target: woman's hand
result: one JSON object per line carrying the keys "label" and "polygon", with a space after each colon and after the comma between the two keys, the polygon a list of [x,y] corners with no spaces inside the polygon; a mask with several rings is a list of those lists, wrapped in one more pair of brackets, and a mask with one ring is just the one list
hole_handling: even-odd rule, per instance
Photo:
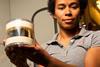
{"label": "woman's hand", "polygon": [[48,62],[49,64],[49,59],[50,55],[40,46],[40,43],[39,45],[36,41],[35,44],[31,45],[28,45],[20,46],[21,49],[25,51],[23,52],[25,56],[26,57],[32,61],[38,64],[40,64],[44,66],[47,66]]}
{"label": "woman's hand", "polygon": [[5,49],[6,54],[12,63],[16,65],[16,67],[29,67],[27,63],[26,58],[23,54],[22,48],[21,50],[17,45],[13,45],[15,46],[7,46]]}

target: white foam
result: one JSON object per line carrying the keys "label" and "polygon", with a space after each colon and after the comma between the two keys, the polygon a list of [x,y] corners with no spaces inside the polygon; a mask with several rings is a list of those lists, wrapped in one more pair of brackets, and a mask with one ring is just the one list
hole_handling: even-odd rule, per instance
{"label": "white foam", "polygon": [[10,22],[7,24],[6,25],[6,30],[10,29],[8,28],[19,27],[25,27],[33,29],[33,24],[30,22],[20,19],[15,19],[17,20],[14,20]]}
{"label": "white foam", "polygon": [[11,37],[7,39],[6,38],[5,45],[6,46],[12,43],[22,43],[30,45],[32,45],[33,41],[33,39],[28,37],[22,36],[14,36],[16,37]]}

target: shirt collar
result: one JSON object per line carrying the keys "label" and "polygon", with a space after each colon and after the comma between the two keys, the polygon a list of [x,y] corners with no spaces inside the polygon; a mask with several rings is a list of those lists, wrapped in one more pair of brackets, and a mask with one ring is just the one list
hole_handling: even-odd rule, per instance
{"label": "shirt collar", "polygon": [[[79,34],[75,35],[73,38],[77,39],[81,37],[86,37],[90,35],[93,31],[87,30],[85,28],[81,28],[81,32],[80,30]],[[59,43],[57,41],[57,37],[59,33],[56,33],[51,40],[47,42],[48,45],[52,43]]]}
{"label": "shirt collar", "polygon": [[87,37],[89,35],[94,31],[91,31],[84,28],[82,28],[78,35],[81,36]]}

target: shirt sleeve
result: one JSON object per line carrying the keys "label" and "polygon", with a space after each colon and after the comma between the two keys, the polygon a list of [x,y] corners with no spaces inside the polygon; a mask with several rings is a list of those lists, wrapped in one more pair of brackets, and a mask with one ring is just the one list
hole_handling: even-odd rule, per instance
{"label": "shirt sleeve", "polygon": [[92,42],[92,46],[90,47],[96,47],[96,46],[100,47],[100,31],[96,31],[93,33]]}

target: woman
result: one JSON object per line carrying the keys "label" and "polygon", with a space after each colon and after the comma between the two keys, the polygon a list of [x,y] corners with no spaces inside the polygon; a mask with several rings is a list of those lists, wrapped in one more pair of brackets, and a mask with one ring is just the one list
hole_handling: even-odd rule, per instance
{"label": "woman", "polygon": [[[90,31],[80,27],[80,23],[79,21],[81,17],[84,13],[84,11],[87,5],[87,0],[49,0],[48,3],[48,9],[51,14],[52,15],[54,19],[56,19],[59,26],[59,31],[53,38],[53,39],[43,45],[41,45],[42,47],[41,49],[40,45],[36,42],[34,45],[30,46],[22,46],[17,48],[19,48],[23,51],[24,49],[24,57],[30,59],[32,61],[45,67],[99,67],[100,65],[100,57],[99,59],[100,53],[100,47],[96,47],[99,46],[100,46],[100,31]],[[18,62],[13,62],[15,60],[9,57],[12,55],[8,53],[10,53],[10,51],[7,52],[7,49],[6,52],[8,56],[11,60],[13,60],[12,62],[16,65],[17,65],[21,66],[21,64],[19,65]],[[21,60],[20,58],[19,60]],[[45,49],[42,49],[43,48]]]}

